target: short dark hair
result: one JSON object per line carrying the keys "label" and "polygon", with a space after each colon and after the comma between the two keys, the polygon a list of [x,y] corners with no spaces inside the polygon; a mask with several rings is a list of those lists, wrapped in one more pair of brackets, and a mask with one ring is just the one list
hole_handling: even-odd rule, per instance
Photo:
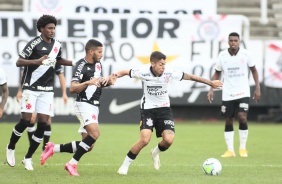
{"label": "short dark hair", "polygon": [[162,52],[158,51],[155,51],[151,53],[150,58],[150,62],[156,62],[162,59],[166,60],[164,59],[166,59],[166,54],[165,56]]}
{"label": "short dark hair", "polygon": [[96,47],[103,47],[103,44],[97,40],[93,39],[91,39],[86,43],[85,48],[85,50],[86,52],[91,49],[96,49]]}
{"label": "short dark hair", "polygon": [[57,20],[54,16],[50,15],[44,15],[40,17],[37,22],[37,29],[40,33],[42,31],[40,30],[41,28],[46,26],[46,25],[50,23],[54,23],[56,27],[57,23]]}
{"label": "short dark hair", "polygon": [[229,38],[231,36],[235,36],[239,38],[240,38],[239,34],[237,32],[233,32],[229,34]]}

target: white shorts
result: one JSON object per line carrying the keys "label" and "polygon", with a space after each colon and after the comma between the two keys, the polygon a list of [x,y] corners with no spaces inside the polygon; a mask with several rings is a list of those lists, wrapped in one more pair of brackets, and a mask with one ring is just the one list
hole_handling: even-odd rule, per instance
{"label": "white shorts", "polygon": [[80,122],[80,128],[78,129],[78,133],[86,133],[88,132],[84,129],[84,125],[85,126],[92,123],[97,123],[98,125],[98,121],[99,109],[98,107],[85,102],[79,102],[75,101],[74,106],[74,110],[77,117]]}
{"label": "white shorts", "polygon": [[22,94],[21,107],[21,112],[33,113],[33,112],[37,113],[44,114],[51,116],[54,116],[53,110],[54,92],[34,91],[24,89]]}

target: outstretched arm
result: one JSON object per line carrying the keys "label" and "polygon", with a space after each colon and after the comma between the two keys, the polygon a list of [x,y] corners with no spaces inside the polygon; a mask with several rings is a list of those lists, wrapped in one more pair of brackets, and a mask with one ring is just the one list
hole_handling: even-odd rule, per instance
{"label": "outstretched arm", "polygon": [[125,76],[125,75],[129,75],[130,74],[130,70],[123,70],[119,71],[111,75],[114,75],[119,78]]}
{"label": "outstretched arm", "polygon": [[76,62],[62,58],[59,60],[58,60],[56,64],[67,66],[73,66],[77,63]]}
{"label": "outstretched arm", "polygon": [[212,80],[212,81],[198,76],[185,73],[184,74],[183,79],[186,80],[190,80],[206,84],[212,87],[212,88],[216,88],[214,89],[222,87],[222,85],[221,81],[217,80]]}

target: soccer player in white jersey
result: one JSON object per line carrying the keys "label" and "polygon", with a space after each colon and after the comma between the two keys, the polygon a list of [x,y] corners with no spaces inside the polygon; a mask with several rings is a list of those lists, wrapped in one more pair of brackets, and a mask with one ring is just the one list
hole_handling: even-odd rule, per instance
{"label": "soccer player in white jersey", "polygon": [[61,44],[58,40],[54,39],[55,35],[55,29],[57,24],[57,20],[54,16],[48,15],[42,15],[37,22],[37,29],[41,34],[28,42],[20,54],[16,64],[19,67],[24,67],[22,80],[23,96],[21,103],[21,116],[20,120],[13,129],[10,141],[6,148],[6,158],[8,165],[12,167],[15,166],[15,147],[23,132],[30,123],[33,112],[37,113],[37,127],[32,137],[32,139],[27,152],[22,162],[26,170],[33,170],[32,161],[32,157],[43,138],[46,124],[49,118],[53,113],[53,98],[54,94],[53,90],[54,80],[55,65],[64,65],[71,66],[75,63],[61,57],[62,53]]}
{"label": "soccer player in white jersey", "polygon": [[[234,146],[234,131],[233,126],[234,116],[236,115],[239,122],[239,141],[240,139],[239,155],[242,157],[247,157],[248,153],[246,149],[246,144],[248,136],[247,116],[249,108],[250,88],[248,75],[250,70],[252,74],[255,84],[255,90],[253,95],[253,99],[257,102],[259,101],[261,96],[259,80],[258,73],[256,69],[255,64],[252,60],[248,52],[243,48],[239,48],[240,42],[240,38],[238,33],[233,32],[229,34],[228,40],[229,48],[220,52],[218,58],[215,68],[215,72],[212,78],[214,80],[219,79],[223,72],[222,102],[221,111],[221,115],[225,117],[225,130],[224,135],[227,146],[227,151],[221,156],[226,158],[231,157],[235,157]],[[212,87],[208,93],[207,97],[210,103],[212,102],[213,98],[213,90]]]}
{"label": "soccer player in white jersey", "polygon": [[2,93],[2,98],[0,104],[0,119],[3,115],[3,113],[4,107],[7,101],[9,94],[9,90],[7,84],[7,78],[5,72],[1,67],[0,69],[0,86]]}
{"label": "soccer player in white jersey", "polygon": [[185,73],[180,71],[176,71],[166,68],[166,57],[163,53],[156,51],[151,54],[150,59],[151,66],[139,69],[123,70],[113,74],[119,77],[127,75],[133,78],[137,78],[142,80],[143,88],[143,96],[141,99],[140,107],[141,111],[140,126],[140,138],[130,149],[125,158],[123,163],[118,170],[118,174],[127,175],[129,167],[133,160],[135,160],[140,151],[149,143],[154,127],[155,129],[157,138],[162,137],[162,139],[156,147],[151,150],[154,167],[156,170],[160,170],[160,164],[159,153],[167,150],[173,143],[175,131],[174,126],[174,122],[171,108],[170,107],[170,101],[168,91],[168,86],[172,80],[190,80],[200,82],[208,85],[214,88],[218,88],[222,85],[221,81],[217,80],[212,81],[193,75]]}
{"label": "soccer player in white jersey", "polygon": [[78,131],[82,136],[82,141],[74,141],[64,144],[55,144],[51,142],[47,143],[46,147],[41,157],[41,164],[43,165],[47,159],[55,153],[61,152],[74,153],[73,157],[66,163],[64,167],[70,175],[75,176],[79,176],[77,170],[77,166],[80,159],[84,154],[92,150],[94,144],[98,139],[100,135],[99,126],[98,115],[99,117],[100,96],[102,93],[102,87],[113,85],[116,79],[116,76],[102,77],[102,65],[100,61],[103,56],[103,47],[102,43],[93,39],[91,39],[86,43],[85,48],[86,56],[78,61],[74,68],[70,90],[71,93],[77,93],[77,95],[74,106],[76,115],[80,123],[80,127]]}

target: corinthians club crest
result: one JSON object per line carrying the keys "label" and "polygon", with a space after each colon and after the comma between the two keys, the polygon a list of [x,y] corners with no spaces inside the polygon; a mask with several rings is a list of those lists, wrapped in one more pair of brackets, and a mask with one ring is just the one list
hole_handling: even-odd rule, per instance
{"label": "corinthians club crest", "polygon": [[217,23],[213,21],[209,20],[207,21],[203,21],[200,25],[198,29],[198,34],[201,39],[204,40],[212,41],[213,40],[218,37],[219,31],[219,27]]}

